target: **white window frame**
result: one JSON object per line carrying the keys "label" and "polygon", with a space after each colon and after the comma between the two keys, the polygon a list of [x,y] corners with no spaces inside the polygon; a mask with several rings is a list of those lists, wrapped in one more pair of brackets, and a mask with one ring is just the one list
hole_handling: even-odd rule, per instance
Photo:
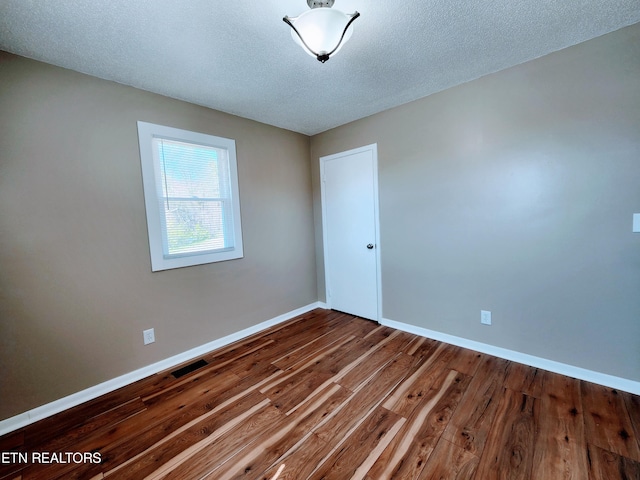
{"label": "white window frame", "polygon": [[[243,258],[243,251],[239,193],[235,140],[139,121],[137,123],[145,202],[152,272]],[[163,232],[165,221],[159,206],[158,193],[161,189],[161,165],[154,155],[153,148],[153,138],[159,138],[187,143],[207,146],[225,150],[228,158],[231,192],[232,217],[234,240],[234,245],[230,247],[221,249],[170,255],[166,251],[164,239],[168,236]]]}

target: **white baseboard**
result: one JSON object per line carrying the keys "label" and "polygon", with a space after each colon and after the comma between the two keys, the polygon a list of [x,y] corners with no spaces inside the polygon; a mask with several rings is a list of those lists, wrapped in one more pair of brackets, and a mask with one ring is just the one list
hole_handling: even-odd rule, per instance
{"label": "white baseboard", "polygon": [[0,436],[65,410],[76,406],[139,380],[168,369],[214,350],[225,346],[317,308],[326,308],[326,304],[322,302],[316,302],[281,315],[240,331],[221,338],[158,362],[65,397],[4,420],[0,421]]}
{"label": "white baseboard", "polygon": [[494,356],[567,376],[635,394],[640,396],[640,382],[589,370],[527,354],[455,336],[383,318],[380,324],[409,333],[429,338]]}

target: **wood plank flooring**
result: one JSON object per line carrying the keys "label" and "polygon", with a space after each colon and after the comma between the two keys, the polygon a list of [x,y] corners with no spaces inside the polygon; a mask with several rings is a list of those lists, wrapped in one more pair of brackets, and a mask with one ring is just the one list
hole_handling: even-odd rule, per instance
{"label": "wood plank flooring", "polygon": [[[297,480],[308,479],[445,479],[640,480],[640,397],[412,335],[338,312],[316,310],[202,357],[209,364],[177,379],[168,372],[160,373],[0,438],[0,479],[22,480],[91,479],[213,479]],[[100,462],[33,462],[34,452],[95,454]],[[28,460],[7,462],[6,452],[15,452]]]}

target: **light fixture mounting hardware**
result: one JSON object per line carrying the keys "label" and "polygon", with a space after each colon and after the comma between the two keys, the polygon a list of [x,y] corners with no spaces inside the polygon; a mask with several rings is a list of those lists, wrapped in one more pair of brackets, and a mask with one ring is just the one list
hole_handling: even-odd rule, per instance
{"label": "light fixture mounting hardware", "polygon": [[307,5],[308,3],[309,8],[313,9],[314,8],[331,8],[335,2],[335,0],[307,0]]}

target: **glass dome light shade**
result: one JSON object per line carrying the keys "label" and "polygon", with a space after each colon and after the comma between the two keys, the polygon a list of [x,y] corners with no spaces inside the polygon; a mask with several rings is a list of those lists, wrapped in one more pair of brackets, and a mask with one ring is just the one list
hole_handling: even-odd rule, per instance
{"label": "glass dome light shade", "polygon": [[293,29],[291,31],[291,35],[294,41],[302,47],[309,55],[313,56],[329,54],[335,49],[335,53],[340,50],[352,35],[353,27],[349,26],[342,39],[345,28],[351,19],[350,16],[338,10],[324,7],[309,10],[303,13],[294,19],[291,19],[293,24],[309,48],[307,48]]}

